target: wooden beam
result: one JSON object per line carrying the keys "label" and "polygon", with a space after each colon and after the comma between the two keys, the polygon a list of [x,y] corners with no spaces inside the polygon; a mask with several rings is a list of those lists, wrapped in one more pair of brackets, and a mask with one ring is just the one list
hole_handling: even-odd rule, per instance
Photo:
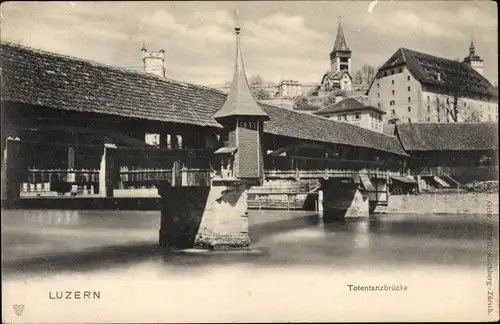
{"label": "wooden beam", "polygon": [[273,152],[268,153],[268,155],[272,155],[274,156],[294,150],[295,151],[301,148],[314,149],[323,149],[330,153],[334,156],[338,156],[337,152],[329,148],[324,144],[319,144],[301,141],[299,142],[290,144],[273,151]]}
{"label": "wooden beam", "polygon": [[25,125],[27,126],[15,126],[15,128],[27,130],[32,129],[36,129],[50,131],[50,130],[57,131],[65,131],[73,133],[96,134],[96,135],[107,136],[121,141],[126,144],[133,146],[142,146],[146,147],[150,145],[142,141],[119,132],[104,130],[95,129],[90,127],[78,127],[67,125],[29,125],[31,126]]}

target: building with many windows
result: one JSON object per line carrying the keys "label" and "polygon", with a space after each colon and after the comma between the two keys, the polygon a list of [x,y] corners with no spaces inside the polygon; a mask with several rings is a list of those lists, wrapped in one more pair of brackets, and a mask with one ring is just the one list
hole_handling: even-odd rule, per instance
{"label": "building with many windows", "polygon": [[375,103],[377,107],[387,112],[385,122],[391,123],[400,122],[415,122],[498,121],[498,93],[491,83],[482,74],[482,60],[475,52],[475,48],[472,43],[469,56],[462,62],[439,57],[403,48],[398,49],[386,63],[382,65],[367,92],[371,102]]}
{"label": "building with many windows", "polygon": [[361,96],[357,96],[355,97],[350,97],[343,99],[338,102],[317,111],[314,114],[338,121],[345,122],[364,128],[383,133],[383,117],[386,113],[382,110],[369,104],[367,97]]}

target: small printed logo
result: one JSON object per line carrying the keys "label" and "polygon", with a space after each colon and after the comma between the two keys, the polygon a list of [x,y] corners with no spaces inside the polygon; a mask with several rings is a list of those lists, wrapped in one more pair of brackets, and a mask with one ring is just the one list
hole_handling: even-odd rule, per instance
{"label": "small printed logo", "polygon": [[17,316],[21,316],[24,310],[25,305],[21,304],[17,304],[13,305],[13,308]]}

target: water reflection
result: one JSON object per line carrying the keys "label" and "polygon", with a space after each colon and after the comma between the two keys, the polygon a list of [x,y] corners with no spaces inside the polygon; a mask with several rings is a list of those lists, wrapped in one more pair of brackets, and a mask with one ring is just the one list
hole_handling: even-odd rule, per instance
{"label": "water reflection", "polygon": [[78,211],[74,211],[70,210],[66,211],[56,210],[27,210],[23,215],[23,223],[28,224],[32,224],[49,226],[53,225],[70,226],[76,226],[80,225],[80,215]]}
{"label": "water reflection", "polygon": [[[249,267],[283,267],[298,266],[335,268],[382,267],[395,267],[411,265],[422,267],[429,265],[473,267],[484,266],[486,258],[486,226],[493,223],[494,237],[498,238],[498,216],[492,221],[481,215],[464,216],[452,215],[381,215],[367,219],[355,219],[338,222],[325,222],[317,215],[305,212],[251,211],[249,217],[250,233],[254,253],[213,254],[209,253],[185,254],[158,248],[157,242],[160,216],[158,212],[92,211],[17,211],[3,211],[2,224],[2,261],[5,276],[20,275],[35,275],[61,271],[78,272],[101,271],[112,268],[123,269],[130,267],[145,266],[160,272],[167,271],[185,273],[232,264],[239,264]],[[496,252],[498,245],[498,240],[494,244]]]}

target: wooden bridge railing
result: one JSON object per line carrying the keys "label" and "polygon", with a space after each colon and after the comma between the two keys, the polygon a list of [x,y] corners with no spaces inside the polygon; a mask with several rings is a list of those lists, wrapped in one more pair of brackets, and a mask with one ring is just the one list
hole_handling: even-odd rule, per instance
{"label": "wooden bridge railing", "polygon": [[355,160],[319,158],[292,156],[275,156],[267,155],[265,158],[265,165],[266,175],[271,176],[289,176],[295,173],[299,177],[317,177],[321,175],[333,174],[337,173],[346,175],[356,173],[362,170],[366,172],[375,174],[381,176],[385,176],[389,168],[386,163],[378,162]]}
{"label": "wooden bridge railing", "polygon": [[[57,143],[39,143],[20,141],[13,141],[19,150],[20,163],[26,166],[26,175],[20,178],[21,191],[48,191],[67,192],[76,186],[84,188],[89,193],[96,194],[101,190],[104,179],[110,179],[105,190],[148,188],[153,188],[159,180],[169,180],[175,186],[209,186],[211,177],[220,167],[219,157],[213,155],[213,149],[162,149],[155,147],[106,147],[95,145],[72,145]],[[365,161],[292,156],[277,156],[265,155],[264,159],[267,178],[280,177],[318,178],[345,174],[349,176],[362,170],[379,176],[386,176],[388,168],[386,163]],[[103,173],[104,162],[109,165]]]}
{"label": "wooden bridge railing", "polygon": [[210,173],[211,167],[210,163],[211,151],[200,149],[173,149],[147,148],[117,147],[115,154],[116,162],[120,169],[117,184],[114,188],[120,188],[153,187],[159,180],[168,180],[177,185],[192,186],[197,186],[210,185]]}

